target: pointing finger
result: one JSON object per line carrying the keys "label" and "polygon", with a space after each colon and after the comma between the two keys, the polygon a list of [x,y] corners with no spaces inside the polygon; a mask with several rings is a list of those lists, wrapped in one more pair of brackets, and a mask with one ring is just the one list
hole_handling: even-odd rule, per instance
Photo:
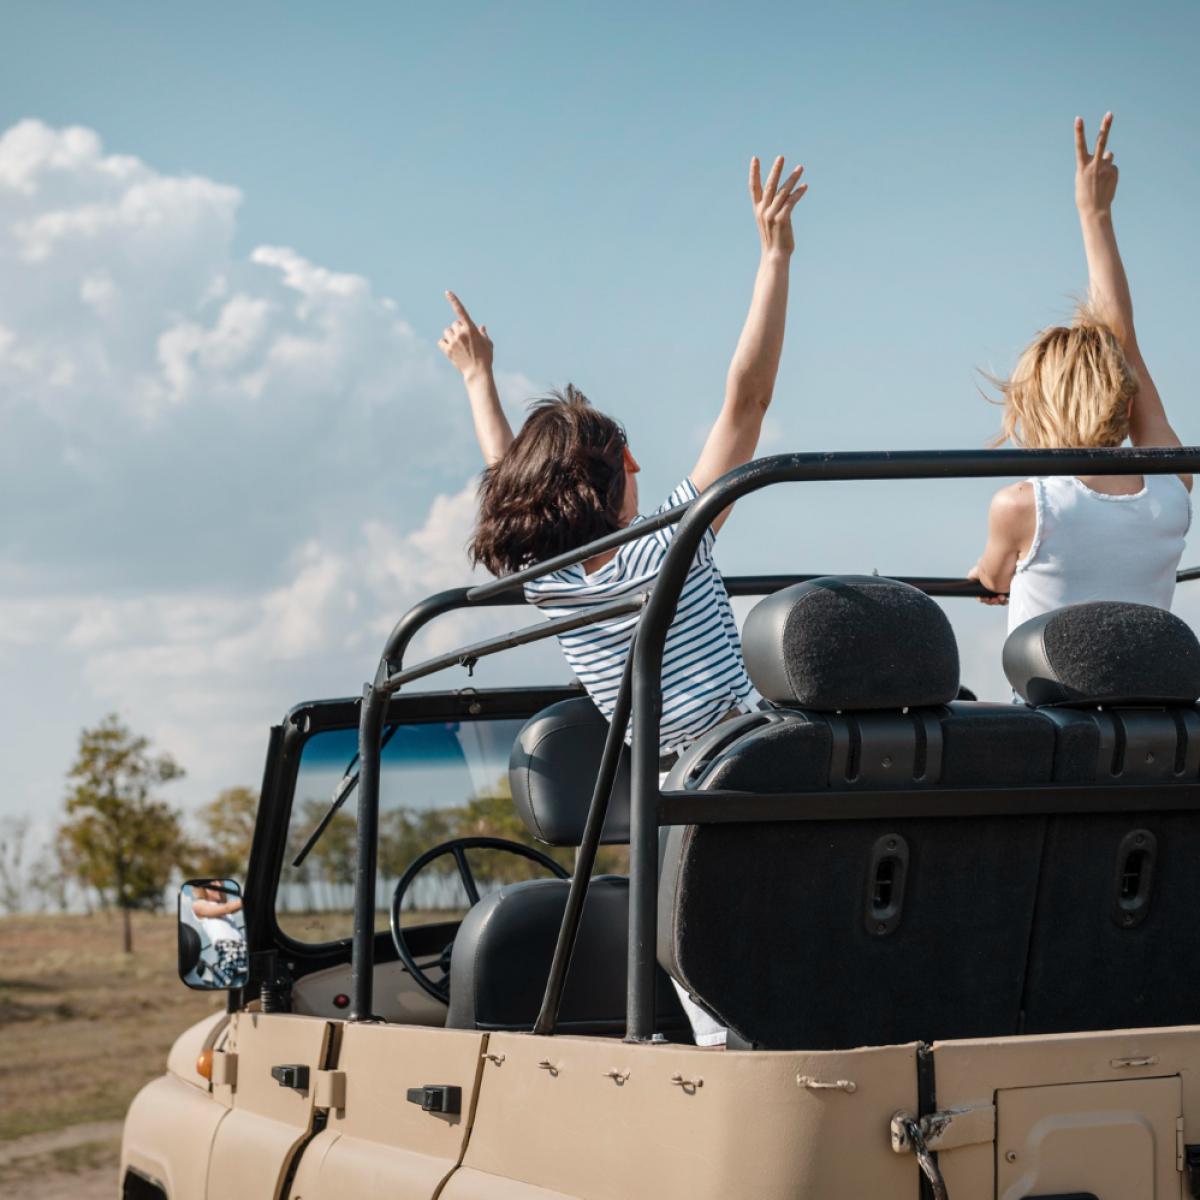
{"label": "pointing finger", "polygon": [[472,319],[460,300],[452,291],[446,291],[445,296],[459,318],[470,328],[474,327]]}
{"label": "pointing finger", "polygon": [[1082,117],[1076,117],[1074,124],[1075,144],[1078,166],[1083,167],[1088,159],[1088,155],[1084,130],[1084,123]]}
{"label": "pointing finger", "polygon": [[749,182],[749,188],[753,203],[757,205],[762,200],[762,189],[760,169],[760,161],[757,156],[753,156],[750,163]]}
{"label": "pointing finger", "polygon": [[1108,136],[1113,120],[1113,114],[1108,111],[1102,121],[1095,148],[1094,160],[1098,162],[1104,157],[1104,152],[1106,148]]}

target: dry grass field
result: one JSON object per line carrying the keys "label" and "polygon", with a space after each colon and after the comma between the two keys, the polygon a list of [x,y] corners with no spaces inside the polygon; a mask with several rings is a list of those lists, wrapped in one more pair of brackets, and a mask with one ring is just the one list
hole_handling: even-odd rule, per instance
{"label": "dry grass field", "polygon": [[191,992],[176,976],[174,915],[135,914],[133,955],[122,953],[120,922],[115,913],[89,916],[45,915],[0,918],[0,1195],[48,1197],[89,1194],[93,1178],[107,1180],[105,1195],[114,1193],[118,1143],[112,1126],[97,1141],[56,1149],[49,1143],[46,1153],[5,1163],[5,1146],[13,1139],[86,1123],[119,1121],[138,1088],[164,1070],[166,1053],[180,1031],[226,1002],[224,993]]}

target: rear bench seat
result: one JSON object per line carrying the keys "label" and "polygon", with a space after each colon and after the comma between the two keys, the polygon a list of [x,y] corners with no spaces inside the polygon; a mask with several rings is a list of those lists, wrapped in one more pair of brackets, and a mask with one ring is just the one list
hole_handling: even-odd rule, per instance
{"label": "rear bench seat", "polygon": [[[1036,1033],[1197,1023],[1200,1018],[1200,815],[1194,812],[1144,811],[1130,813],[1054,815],[1048,823],[1026,985],[1025,1030]],[[1004,665],[1014,689],[1056,725],[1061,777],[1071,782],[1101,785],[1142,783],[1150,789],[1200,775],[1200,716],[1194,704],[1200,685],[1200,646],[1188,625],[1166,611],[1135,604],[1096,603],[1065,608],[1033,620],[1016,629],[1004,647]]]}
{"label": "rear bench seat", "polygon": [[[1190,926],[1185,945],[1200,940],[1182,869],[1200,831],[1200,819],[1189,813],[1157,818],[1155,902],[1135,924],[1113,925],[1114,870],[1126,833],[1150,831],[1147,818],[922,815],[921,800],[897,795],[896,813],[861,819],[676,826],[663,831],[659,902],[659,960],[696,1000],[730,1028],[733,1045],[814,1049],[1134,1023],[1129,1018],[1178,1013],[1200,978],[1164,997],[1156,981],[1179,972],[1178,960],[1163,948]],[[1104,637],[1130,648],[1105,658],[1103,702],[1120,701],[1117,708],[1094,712],[1097,699],[1068,668],[1096,647],[1079,632],[1088,615],[1052,620],[1029,658],[1032,706],[957,702],[958,659],[952,631],[938,605],[913,588],[877,577],[842,577],[796,585],[762,601],[750,614],[743,637],[747,664],[759,692],[783,708],[730,721],[707,734],[675,765],[666,790],[750,792],[1030,788],[1119,783],[1152,771],[1147,785],[1195,777],[1200,769],[1200,725],[1193,702],[1200,691],[1200,649],[1187,626],[1166,614],[1130,605]],[[1143,706],[1158,683],[1154,712]],[[1128,977],[1140,969],[1152,989]],[[1043,690],[1057,678],[1065,692]]]}

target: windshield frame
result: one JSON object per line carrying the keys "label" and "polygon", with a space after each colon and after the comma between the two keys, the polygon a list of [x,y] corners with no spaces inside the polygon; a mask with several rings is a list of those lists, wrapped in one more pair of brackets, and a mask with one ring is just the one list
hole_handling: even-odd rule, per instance
{"label": "windshield frame", "polygon": [[[357,730],[362,700],[353,697],[305,702],[293,708],[273,731],[247,879],[247,926],[253,925],[252,950],[273,950],[286,957],[289,975],[296,978],[349,960],[351,936],[324,942],[301,942],[279,927],[275,906],[287,852],[287,839],[304,747],[312,737],[330,730]],[[549,705],[585,694],[579,684],[409,693],[394,697],[388,705],[387,723],[428,724],[452,720],[465,723],[485,719],[528,718]],[[449,923],[440,922],[406,928],[419,954],[424,930],[435,942]],[[375,933],[375,962],[389,961],[397,957],[387,930]]]}

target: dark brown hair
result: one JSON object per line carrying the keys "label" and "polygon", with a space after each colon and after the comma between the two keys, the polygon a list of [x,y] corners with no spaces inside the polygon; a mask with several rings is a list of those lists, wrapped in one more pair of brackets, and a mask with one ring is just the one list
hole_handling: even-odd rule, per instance
{"label": "dark brown hair", "polygon": [[582,393],[571,385],[531,404],[529,415],[506,454],[482,474],[478,520],[469,549],[472,560],[499,576],[580,546],[619,528],[625,489],[624,452],[626,441],[624,430],[616,421],[594,409]]}

